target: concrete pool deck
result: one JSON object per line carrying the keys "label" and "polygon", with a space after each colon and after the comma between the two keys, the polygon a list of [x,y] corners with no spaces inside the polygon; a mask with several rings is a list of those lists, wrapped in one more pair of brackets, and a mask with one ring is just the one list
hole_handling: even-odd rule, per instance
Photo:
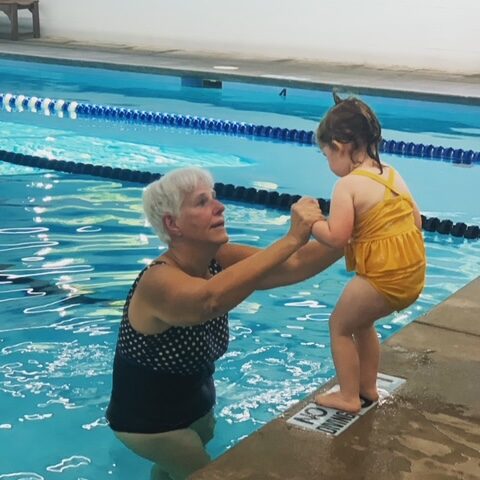
{"label": "concrete pool deck", "polygon": [[[328,480],[359,479],[480,479],[480,277],[405,328],[382,345],[382,372],[407,379],[407,383],[383,404],[372,409],[342,434],[334,438],[300,429],[286,423],[286,419],[302,408],[312,397],[295,405],[282,417],[271,422],[227,452],[207,467],[192,476],[193,480],[255,480],[280,479],[299,480],[322,479]],[[324,90],[337,86],[358,93],[378,92],[385,95],[457,102],[480,105],[480,74],[467,76],[420,71],[380,70],[361,66],[322,64],[291,59],[249,59],[196,54],[178,51],[147,51],[125,46],[93,46],[52,39],[30,40],[15,42],[0,40],[0,58],[54,60],[58,63],[82,63],[86,65],[178,75],[185,74],[213,78],[259,82]],[[213,69],[214,66],[235,66],[237,70]]]}
{"label": "concrete pool deck", "polygon": [[191,480],[252,480],[275,479],[304,480],[397,479],[414,480],[480,479],[480,277],[382,344],[381,372],[404,378],[408,381],[381,405],[373,408],[337,437],[330,437],[322,433],[307,431],[287,424],[285,420],[301,409],[312,397],[295,405],[280,418],[274,420],[227,452],[207,467],[193,475]]}

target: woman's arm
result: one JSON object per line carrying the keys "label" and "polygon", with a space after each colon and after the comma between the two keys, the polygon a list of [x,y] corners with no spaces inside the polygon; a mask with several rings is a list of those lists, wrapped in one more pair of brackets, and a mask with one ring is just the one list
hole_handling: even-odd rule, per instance
{"label": "woman's arm", "polygon": [[[294,253],[284,262],[270,271],[259,283],[257,289],[263,290],[296,283],[311,277],[326,269],[344,255],[343,249],[336,249],[328,247],[315,240],[309,242]],[[243,245],[228,243],[221,247],[216,257],[217,261],[225,268],[254,254],[261,250],[260,248]]]}
{"label": "woman's arm", "polygon": [[353,198],[346,184],[342,178],[337,184],[333,193],[331,202],[330,213],[327,221],[319,221],[314,224],[312,228],[312,234],[316,240],[328,246],[335,248],[342,248],[347,244],[353,233],[354,219],[354,209]]}
{"label": "woman's arm", "polygon": [[156,316],[166,323],[173,325],[191,325],[200,324],[214,317],[224,314],[241,302],[255,290],[268,272],[283,262],[309,239],[312,224],[321,216],[317,203],[312,199],[302,199],[292,207],[292,218],[290,231],[282,238],[264,250],[259,251],[238,262],[209,279],[194,277],[171,265],[164,265],[160,268],[150,269],[146,272],[137,292],[147,304],[151,306]]}
{"label": "woman's arm", "polygon": [[326,246],[316,241],[309,241],[306,245],[290,256],[288,260],[281,265],[270,272],[259,284],[258,289],[263,290],[288,285],[294,284],[309,278],[323,271],[334,263],[344,255],[344,249],[337,249]]}

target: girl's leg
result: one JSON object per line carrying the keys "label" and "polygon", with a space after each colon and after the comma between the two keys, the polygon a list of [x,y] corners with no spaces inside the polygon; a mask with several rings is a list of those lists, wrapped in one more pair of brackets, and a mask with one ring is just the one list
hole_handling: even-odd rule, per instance
{"label": "girl's leg", "polygon": [[380,351],[380,346],[376,330],[372,324],[371,326],[359,329],[354,332],[354,337],[359,357],[360,371],[359,392],[361,397],[373,401],[378,401],[378,393],[376,383],[379,365]]}
{"label": "girl's leg", "polygon": [[120,432],[115,432],[116,437],[136,454],[151,461],[155,464],[152,468],[151,475],[151,480],[183,480],[197,470],[207,465],[211,460],[205,448],[204,440],[208,441],[213,435],[209,428],[213,430],[214,423],[211,411],[210,413],[193,423],[189,428],[154,434],[143,434]]}
{"label": "girl's leg", "polygon": [[[373,357],[367,349],[371,342],[371,333],[364,338],[360,333],[360,343],[355,343],[353,337],[354,333],[366,328],[372,328],[375,320],[391,313],[392,309],[384,297],[364,278],[356,276],[347,286],[341,296],[331,316],[330,321],[331,348],[337,375],[340,391],[328,394],[316,395],[315,402],[321,405],[350,412],[359,412],[361,405],[359,396],[360,392],[360,369],[365,365],[372,366],[375,362],[374,358],[377,354],[373,351]],[[375,382],[378,366],[378,359],[375,369]],[[365,343],[361,340],[370,340]]]}

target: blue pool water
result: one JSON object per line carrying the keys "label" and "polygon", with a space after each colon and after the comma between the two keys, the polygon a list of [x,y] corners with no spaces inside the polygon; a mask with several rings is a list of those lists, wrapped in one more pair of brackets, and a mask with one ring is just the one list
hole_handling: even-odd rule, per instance
{"label": "blue pool water", "polygon": [[[129,453],[112,436],[102,416],[109,398],[111,364],[123,299],[138,271],[163,248],[141,218],[140,185],[56,173],[0,163],[0,201],[2,205],[0,289],[0,435],[0,479],[86,479],[90,480],[148,478],[149,464]],[[215,377],[218,389],[217,434],[208,449],[215,457],[302,398],[334,374],[329,351],[328,317],[348,277],[341,260],[326,272],[300,284],[253,295],[231,313],[231,343],[229,351],[218,363]],[[314,148],[233,137],[203,135],[192,132],[98,121],[48,118],[26,113],[9,114],[0,111],[0,149],[65,159],[164,172],[172,168],[193,163],[209,167],[218,181],[328,197],[335,179]],[[228,84],[221,93],[181,87],[180,79],[87,69],[79,83],[77,68],[39,64],[37,79],[31,80],[22,62],[15,63],[0,61],[0,91],[78,100],[311,129],[330,101],[326,93],[295,91],[282,104],[274,87],[251,87],[244,84]],[[480,224],[478,183],[480,179],[480,167],[461,168],[429,160],[384,156],[384,160],[396,166],[410,184],[425,214]],[[457,145],[479,151],[479,108],[374,98],[389,127],[389,138]],[[412,307],[379,322],[378,333],[384,340],[476,277],[480,269],[480,242],[426,233],[428,259],[427,286],[419,301]],[[286,230],[289,218],[282,212],[228,202],[226,214],[231,240],[259,246],[267,246]]]}

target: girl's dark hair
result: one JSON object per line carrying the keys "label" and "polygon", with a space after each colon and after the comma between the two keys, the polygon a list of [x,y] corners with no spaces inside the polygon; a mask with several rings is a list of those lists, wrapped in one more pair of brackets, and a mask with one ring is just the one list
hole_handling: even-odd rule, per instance
{"label": "girl's dark hair", "polygon": [[319,145],[327,145],[334,149],[334,141],[346,144],[352,144],[354,151],[360,148],[365,148],[368,155],[377,163],[382,174],[383,170],[379,155],[379,144],[381,140],[381,127],[377,117],[370,107],[362,101],[356,98],[352,97],[341,99],[336,92],[332,92],[335,104],[327,113],[320,123],[315,134]]}

